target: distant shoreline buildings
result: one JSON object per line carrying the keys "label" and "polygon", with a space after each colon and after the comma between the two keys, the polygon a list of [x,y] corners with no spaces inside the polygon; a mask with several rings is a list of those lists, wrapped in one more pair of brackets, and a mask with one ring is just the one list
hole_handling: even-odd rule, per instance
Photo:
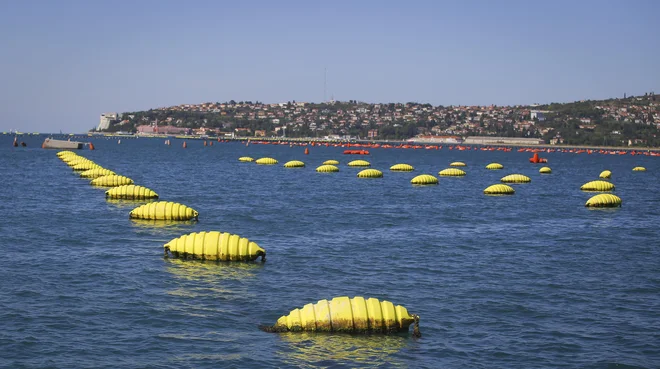
{"label": "distant shoreline buildings", "polygon": [[103,113],[97,131],[120,131],[148,135],[153,134],[241,137],[327,137],[343,138],[352,137],[369,140],[414,140],[420,142],[457,142],[469,136],[473,142],[496,143],[519,141],[555,144],[646,145],[660,145],[660,103],[653,92],[643,96],[597,101],[581,101],[572,103],[523,106],[433,106],[429,104],[406,103],[369,104],[356,101],[332,101],[324,103],[289,102],[269,104],[247,101],[218,103],[186,104],[123,114]]}

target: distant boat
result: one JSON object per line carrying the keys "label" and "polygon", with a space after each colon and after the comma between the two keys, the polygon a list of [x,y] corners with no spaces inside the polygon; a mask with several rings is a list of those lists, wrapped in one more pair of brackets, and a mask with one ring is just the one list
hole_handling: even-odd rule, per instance
{"label": "distant boat", "polygon": [[75,141],[61,140],[54,139],[50,138],[46,138],[42,144],[42,148],[49,149],[82,149],[85,143]]}

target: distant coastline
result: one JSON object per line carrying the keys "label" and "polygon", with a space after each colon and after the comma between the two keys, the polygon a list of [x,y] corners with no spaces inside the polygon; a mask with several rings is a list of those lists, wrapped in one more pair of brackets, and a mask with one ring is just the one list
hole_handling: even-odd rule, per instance
{"label": "distant coastline", "polygon": [[604,100],[590,100],[567,103],[536,104],[527,106],[438,106],[418,103],[367,103],[355,101],[331,101],[320,103],[290,102],[269,104],[249,101],[188,104],[125,113],[103,113],[96,131],[104,133],[126,132],[144,135],[198,136],[265,139],[302,138],[312,137],[317,138],[393,141],[420,140],[425,136],[478,137],[496,136],[524,140],[535,139],[544,144],[593,147],[660,147],[660,99],[651,91],[640,96],[629,96]]}
{"label": "distant coastline", "polygon": [[71,139],[99,138],[114,139],[172,139],[183,140],[233,142],[242,144],[264,142],[284,144],[291,144],[299,146],[331,144],[342,145],[390,145],[394,146],[409,145],[415,145],[423,148],[428,147],[441,146],[446,148],[451,147],[473,147],[477,148],[498,147],[541,149],[556,149],[569,150],[573,149],[584,150],[607,150],[633,152],[631,151],[642,152],[646,151],[653,152],[660,152],[660,147],[653,148],[649,147],[634,147],[612,146],[586,145],[548,144],[516,144],[512,143],[504,144],[476,144],[464,143],[456,144],[448,143],[418,142],[413,140],[372,140],[356,139],[348,140],[336,139],[330,140],[321,138],[309,137],[292,138],[274,137],[238,137],[234,138],[211,136],[187,135],[149,135],[102,133],[88,133],[86,134],[41,134],[48,136],[58,136],[71,137]]}

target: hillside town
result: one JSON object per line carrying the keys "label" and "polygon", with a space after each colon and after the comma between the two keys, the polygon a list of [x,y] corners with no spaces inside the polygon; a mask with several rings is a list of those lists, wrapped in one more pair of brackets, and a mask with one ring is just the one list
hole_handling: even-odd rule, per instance
{"label": "hillside town", "polygon": [[462,141],[468,137],[504,137],[526,139],[548,144],[584,144],[622,146],[660,146],[660,101],[652,91],[643,95],[597,101],[580,101],[571,103],[522,106],[435,106],[413,102],[377,104],[354,101],[330,101],[323,103],[312,103],[291,101],[271,104],[247,101],[212,102],[164,107],[138,112],[102,114],[97,131],[134,133],[140,135],[182,135],[232,137],[303,137],[333,139],[412,140],[425,142]]}

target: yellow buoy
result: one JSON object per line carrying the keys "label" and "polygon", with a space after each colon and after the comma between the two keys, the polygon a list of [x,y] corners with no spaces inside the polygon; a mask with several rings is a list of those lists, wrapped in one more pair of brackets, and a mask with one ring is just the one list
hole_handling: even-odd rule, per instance
{"label": "yellow buoy", "polygon": [[95,163],[89,159],[83,157],[79,157],[77,158],[72,159],[74,160],[66,161],[66,162],[68,166],[73,167],[79,164],[84,163]]}
{"label": "yellow buoy", "polygon": [[592,197],[586,202],[585,207],[617,207],[621,206],[622,202],[621,198],[615,195],[611,194],[599,194]]}
{"label": "yellow buoy", "polygon": [[86,178],[93,179],[104,176],[108,175],[112,175],[116,174],[116,173],[108,169],[102,168],[94,168],[89,170],[81,172],[80,175],[81,178]]}
{"label": "yellow buoy", "polygon": [[438,173],[441,176],[452,176],[456,177],[461,176],[465,176],[466,172],[460,169],[454,168],[448,168],[443,170]]}
{"label": "yellow buoy", "polygon": [[502,182],[507,183],[525,183],[532,182],[530,178],[524,175],[518,174],[512,174],[506,176],[501,179]]}
{"label": "yellow buoy", "polygon": [[273,165],[278,163],[278,161],[276,159],[268,157],[264,157],[256,160],[256,164],[265,165]]}
{"label": "yellow buoy", "polygon": [[77,155],[77,154],[71,151],[59,151],[56,155],[60,158],[62,158],[66,156]]}
{"label": "yellow buoy", "polygon": [[371,164],[367,161],[363,160],[354,160],[350,162],[346,165],[353,167],[369,167],[370,165]]}
{"label": "yellow buoy", "polygon": [[339,161],[335,160],[326,160],[326,161],[322,163],[325,165],[339,165],[340,163]]}
{"label": "yellow buoy", "polygon": [[406,308],[386,300],[380,301],[376,298],[352,297],[342,296],[327,300],[321,300],[314,304],[310,303],[300,308],[293,309],[288,315],[280,317],[272,327],[259,327],[267,332],[299,332],[303,331],[326,332],[359,333],[383,333],[408,332],[410,325],[414,323],[413,336],[420,337],[419,326],[419,316],[409,314]]}
{"label": "yellow buoy", "polygon": [[458,162],[453,162],[449,165],[452,167],[464,167],[467,165],[463,162],[457,161]]}
{"label": "yellow buoy", "polygon": [[484,190],[484,194],[493,195],[511,195],[515,193],[515,190],[511,187],[507,185],[503,184],[496,184],[488,187]]}
{"label": "yellow buoy", "polygon": [[105,192],[106,198],[117,199],[131,199],[136,200],[153,199],[158,198],[158,194],[152,190],[148,188],[142,186],[134,185],[124,185],[120,186],[114,187]]}
{"label": "yellow buoy", "polygon": [[403,163],[399,163],[401,164],[396,164],[390,167],[390,170],[393,171],[398,171],[407,172],[415,170],[413,169],[415,168],[411,165]]}
{"label": "yellow buoy", "polygon": [[539,169],[539,173],[544,174],[551,174],[552,171],[550,167],[544,166],[546,167],[543,167]]}
{"label": "yellow buoy", "polygon": [[423,174],[415,177],[410,182],[414,185],[431,185],[438,184],[438,179],[434,176],[427,174]]}
{"label": "yellow buoy", "polygon": [[184,221],[198,218],[198,212],[190,207],[175,202],[159,201],[140,206],[132,210],[129,215],[130,218],[152,220],[171,220]]}
{"label": "yellow buoy", "polygon": [[317,173],[318,172],[325,173],[339,172],[339,168],[333,165],[322,165],[316,168]]}
{"label": "yellow buoy", "polygon": [[593,181],[583,184],[580,189],[584,191],[611,191],[615,189],[615,185],[609,182],[600,180],[595,180],[597,181]]}
{"label": "yellow buoy", "polygon": [[108,187],[115,187],[125,185],[133,184],[133,180],[127,177],[114,174],[116,175],[108,175],[96,178],[91,181],[91,185],[95,186]]}
{"label": "yellow buoy", "polygon": [[604,170],[606,171],[601,172],[599,176],[600,178],[607,179],[611,178],[612,174],[612,172],[608,170]]}
{"label": "yellow buoy", "polygon": [[360,171],[357,175],[357,177],[362,178],[381,178],[383,177],[383,173],[379,170],[373,169],[367,169]]}
{"label": "yellow buoy", "polygon": [[175,257],[206,260],[235,261],[253,261],[260,257],[262,262],[265,262],[266,251],[257,244],[237,235],[222,232],[212,231],[210,232],[200,232],[187,234],[174,239],[164,245],[166,257],[168,252]]}
{"label": "yellow buoy", "polygon": [[285,168],[296,168],[305,167],[305,166],[304,162],[296,160],[292,160],[294,161],[289,161],[286,163],[284,165]]}
{"label": "yellow buoy", "polygon": [[252,162],[255,160],[251,157],[243,156],[245,157],[240,157],[238,160],[242,162]]}
{"label": "yellow buoy", "polygon": [[486,166],[486,169],[491,170],[499,170],[504,168],[502,164],[498,163],[491,163]]}
{"label": "yellow buoy", "polygon": [[75,171],[86,171],[92,169],[102,169],[103,167],[91,161],[88,162],[82,162],[75,165],[71,168]]}
{"label": "yellow buoy", "polygon": [[68,165],[68,163],[84,159],[87,159],[83,157],[78,155],[65,155],[67,156],[63,156],[59,158]]}
{"label": "yellow buoy", "polygon": [[631,170],[636,171],[646,171],[646,168],[645,167],[637,166],[639,167],[635,167]]}

